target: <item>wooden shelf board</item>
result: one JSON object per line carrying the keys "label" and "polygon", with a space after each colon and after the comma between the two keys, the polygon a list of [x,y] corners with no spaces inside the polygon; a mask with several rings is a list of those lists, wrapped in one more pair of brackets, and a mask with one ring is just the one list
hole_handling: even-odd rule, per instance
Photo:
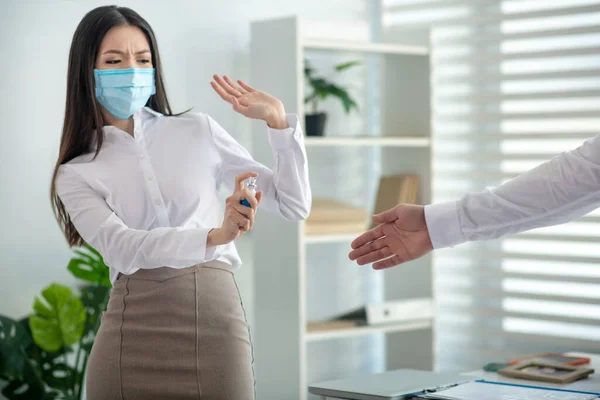
{"label": "wooden shelf board", "polygon": [[412,331],[432,328],[432,320],[418,320],[416,321],[402,322],[397,324],[370,326],[362,326],[347,328],[328,330],[323,330],[306,333],[306,342],[313,342],[331,339],[348,338],[362,336],[377,333],[387,333]]}

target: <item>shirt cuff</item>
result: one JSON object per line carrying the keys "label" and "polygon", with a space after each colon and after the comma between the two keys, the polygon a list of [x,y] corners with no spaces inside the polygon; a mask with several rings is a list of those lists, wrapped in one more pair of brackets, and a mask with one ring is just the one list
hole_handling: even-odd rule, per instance
{"label": "shirt cuff", "polygon": [[194,254],[193,259],[195,263],[203,263],[214,260],[217,254],[218,246],[207,246],[208,234],[211,229],[202,228],[198,228],[189,231],[190,234],[187,239],[183,241],[184,245],[180,249],[180,257],[186,259],[188,258],[190,254]]}
{"label": "shirt cuff", "polygon": [[451,201],[425,206],[425,217],[431,240],[434,249],[452,247],[465,241],[464,237],[461,231],[458,213],[458,201]]}
{"label": "shirt cuff", "polygon": [[293,114],[287,114],[286,116],[289,126],[290,127],[281,130],[270,128],[268,128],[268,137],[271,147],[277,149],[286,149],[292,147],[297,142],[301,140],[303,136],[301,127],[300,127],[298,115]]}

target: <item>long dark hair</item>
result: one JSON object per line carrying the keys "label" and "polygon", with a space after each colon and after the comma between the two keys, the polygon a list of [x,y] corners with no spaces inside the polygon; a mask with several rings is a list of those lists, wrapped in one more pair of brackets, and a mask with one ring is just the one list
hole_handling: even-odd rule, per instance
{"label": "long dark hair", "polygon": [[81,246],[84,242],[72,223],[70,218],[56,192],[56,178],[60,166],[78,156],[90,152],[91,146],[96,143],[95,155],[99,154],[103,141],[103,128],[104,123],[100,109],[95,97],[94,67],[101,42],[110,29],[117,26],[135,26],[142,30],[149,43],[155,75],[156,93],[150,97],[147,104],[150,108],[165,115],[173,115],[167,97],[163,81],[161,65],[156,38],[150,25],[136,12],[126,7],[102,6],[87,13],[79,24],[73,36],[69,55],[65,114],[58,158],[53,173],[50,192],[53,210],[70,246]]}

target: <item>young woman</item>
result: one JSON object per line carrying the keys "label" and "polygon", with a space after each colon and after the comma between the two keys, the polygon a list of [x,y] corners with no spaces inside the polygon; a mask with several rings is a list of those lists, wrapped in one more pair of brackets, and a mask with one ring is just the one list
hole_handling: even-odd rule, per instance
{"label": "young woman", "polygon": [[[173,115],[165,91],[156,39],[148,23],[129,8],[109,6],[94,9],[82,19],[74,34],[69,57],[66,110],[59,155],[53,177],[51,194],[57,218],[71,247],[87,243],[99,251],[109,266],[113,289],[89,360],[86,383],[88,399],[254,399],[254,387],[252,347],[242,305],[232,272],[241,262],[232,241],[251,229],[258,204],[288,219],[303,219],[309,214],[311,198],[303,136],[296,116],[286,115],[281,101],[242,82],[214,76],[213,89],[238,112],[249,118],[265,120],[275,162],[274,172],[260,164],[209,116],[202,114]],[[222,183],[234,191],[222,211],[216,191]],[[244,179],[256,176],[259,190],[255,197],[245,189]]]}

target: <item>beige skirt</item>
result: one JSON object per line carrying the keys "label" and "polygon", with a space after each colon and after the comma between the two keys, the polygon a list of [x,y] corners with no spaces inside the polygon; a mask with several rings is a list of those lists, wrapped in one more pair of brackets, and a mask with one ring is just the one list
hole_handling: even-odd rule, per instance
{"label": "beige skirt", "polygon": [[150,270],[140,270],[130,276],[120,275],[111,292],[107,310],[103,315],[101,325],[89,358],[86,381],[87,400],[113,399],[124,400],[151,399],[242,400],[255,398],[252,347],[249,331],[240,297],[231,266],[221,262],[214,261],[183,269],[162,268]]}

